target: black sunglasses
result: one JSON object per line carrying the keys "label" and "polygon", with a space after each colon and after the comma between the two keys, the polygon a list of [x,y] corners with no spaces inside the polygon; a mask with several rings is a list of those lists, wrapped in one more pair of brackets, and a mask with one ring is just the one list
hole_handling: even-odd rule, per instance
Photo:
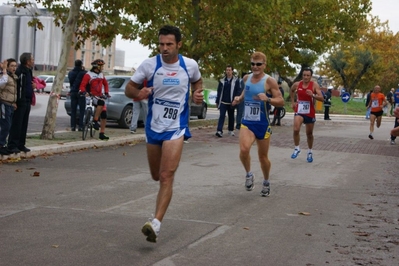
{"label": "black sunglasses", "polygon": [[251,66],[256,66],[254,65],[258,66],[258,67],[263,65],[264,63],[257,62],[259,63],[257,63],[251,62]]}

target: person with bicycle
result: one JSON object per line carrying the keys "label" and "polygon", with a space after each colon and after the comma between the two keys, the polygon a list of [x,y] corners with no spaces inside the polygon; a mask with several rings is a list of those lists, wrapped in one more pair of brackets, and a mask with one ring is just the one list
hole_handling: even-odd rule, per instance
{"label": "person with bicycle", "polygon": [[[108,98],[110,98],[109,91],[108,83],[102,72],[105,62],[101,59],[96,59],[91,63],[92,69],[85,74],[80,85],[80,93],[89,94],[93,99],[93,104],[95,107],[93,122],[94,129],[98,130],[100,129],[99,139],[108,141],[109,137],[105,135],[106,120],[107,118],[106,107],[104,98],[104,94]],[[101,118],[100,124],[97,122]]]}

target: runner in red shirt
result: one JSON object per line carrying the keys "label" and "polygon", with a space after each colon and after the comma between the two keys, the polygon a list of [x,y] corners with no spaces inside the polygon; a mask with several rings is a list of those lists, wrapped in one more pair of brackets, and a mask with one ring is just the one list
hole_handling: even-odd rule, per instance
{"label": "runner in red shirt", "polygon": [[[291,104],[293,109],[295,113],[294,118],[293,135],[295,147],[294,151],[290,158],[296,159],[300,152],[299,144],[300,140],[300,129],[303,123],[306,125],[306,131],[308,147],[307,161],[310,163],[313,161],[313,155],[312,151],[313,141],[313,134],[314,124],[316,120],[314,104],[316,100],[320,101],[324,101],[324,98],[318,84],[312,81],[311,80],[313,72],[312,68],[304,68],[302,76],[302,81],[296,82],[292,85],[290,92]],[[298,100],[295,103],[295,98]]]}

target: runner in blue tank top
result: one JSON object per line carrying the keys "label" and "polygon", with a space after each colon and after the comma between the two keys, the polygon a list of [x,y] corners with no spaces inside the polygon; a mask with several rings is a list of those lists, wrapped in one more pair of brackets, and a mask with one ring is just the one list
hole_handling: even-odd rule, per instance
{"label": "runner in blue tank top", "polygon": [[[193,101],[198,104],[202,104],[203,98],[202,79],[197,62],[192,59],[179,55],[178,51],[182,45],[180,29],[173,26],[163,26],[159,32],[159,49],[161,54],[145,60],[138,68],[127,85],[125,93],[128,97],[148,98],[148,114],[145,125],[147,148],[147,155],[152,179],[159,182],[160,187],[156,201],[155,217],[143,225],[142,230],[148,242],[156,242],[162,221],[172,197],[174,176],[179,164],[182,152],[184,137],[190,137],[188,126],[189,116],[189,90],[191,86]],[[147,87],[139,89],[144,79],[148,80]]]}
{"label": "runner in blue tank top", "polygon": [[239,138],[240,148],[240,159],[246,172],[246,177],[245,186],[248,191],[252,191],[254,187],[254,175],[251,171],[251,165],[250,150],[255,140],[258,147],[258,154],[263,176],[263,185],[260,194],[265,197],[270,195],[270,188],[269,177],[271,164],[268,158],[268,153],[270,142],[271,130],[269,116],[270,104],[276,107],[280,107],[284,106],[284,102],[276,80],[263,72],[266,67],[266,55],[260,52],[255,52],[251,57],[251,65],[252,73],[243,77],[245,87],[241,95],[234,98],[233,105],[237,105],[242,101],[244,101],[245,108],[240,130]]}

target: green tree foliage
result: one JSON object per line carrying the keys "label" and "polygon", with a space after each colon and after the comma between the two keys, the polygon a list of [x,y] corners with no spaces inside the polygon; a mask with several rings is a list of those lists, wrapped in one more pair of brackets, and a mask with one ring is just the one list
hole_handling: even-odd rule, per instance
{"label": "green tree foliage", "polygon": [[[255,51],[263,51],[268,57],[268,71],[277,72],[286,77],[296,74],[296,65],[312,65],[316,57],[324,53],[333,45],[344,40],[355,40],[357,36],[357,29],[364,24],[371,5],[369,0],[271,0],[267,1],[249,0],[232,0],[228,2],[220,0],[75,0],[68,1],[59,0],[35,0],[54,14],[54,23],[64,28],[73,27],[76,39],[63,40],[78,49],[85,40],[90,38],[105,46],[109,45],[117,34],[121,34],[123,39],[134,40],[140,37],[141,43],[156,52],[157,48],[159,28],[166,24],[176,25],[182,30],[184,43],[182,53],[197,60],[204,76],[218,76],[224,71],[226,64],[232,64],[240,72],[249,70],[249,56]],[[76,24],[67,23],[73,4],[80,4]],[[34,19],[31,24],[41,28],[40,21]],[[309,61],[309,54],[313,54],[313,59]]]}
{"label": "green tree foliage", "polygon": [[[228,3],[220,0],[206,1],[195,0],[163,1],[148,0],[144,2],[137,14],[138,22],[147,26],[138,29],[137,33],[141,38],[142,43],[151,47],[156,53],[157,31],[164,23],[175,24],[181,28],[186,38],[182,52],[198,61],[204,74],[217,76],[223,72],[226,64],[232,64],[240,71],[249,70],[249,55],[255,51],[263,51],[268,57],[268,71],[277,71],[283,76],[289,76],[296,73],[295,65],[312,65],[318,56],[324,53],[334,44],[344,40],[353,40],[357,38],[357,29],[365,23],[367,14],[370,10],[370,0],[295,0],[289,1],[273,0],[269,2],[233,0]],[[305,62],[304,51],[308,51],[316,55],[313,62]]]}
{"label": "green tree foliage", "polygon": [[359,29],[359,39],[351,42],[343,42],[334,46],[331,50],[330,54],[327,58],[326,63],[321,66],[322,74],[332,77],[336,84],[341,84],[351,92],[358,90],[364,93],[368,91],[378,84],[386,92],[392,87],[396,87],[398,82],[399,74],[399,34],[394,34],[390,31],[386,22],[382,23],[375,17],[371,17],[368,25]]}
{"label": "green tree foliage", "polygon": [[[142,44],[157,52],[157,32],[164,24],[172,24],[181,28],[184,38],[182,53],[195,59],[199,62],[204,75],[217,75],[223,72],[226,64],[231,64],[241,71],[249,70],[249,55],[255,51],[262,51],[268,56],[268,71],[277,71],[283,76],[290,76],[296,73],[296,65],[311,65],[315,62],[305,62],[304,51],[313,53],[316,58],[327,51],[331,46],[344,40],[350,41],[357,39],[357,29],[364,24],[371,7],[370,0],[271,0],[266,2],[251,0],[232,0],[227,3],[220,0],[85,0],[80,7],[80,13],[75,30],[76,38],[74,45],[77,49],[88,37],[96,40],[104,46],[109,45],[117,34],[121,34],[123,39],[132,40],[140,38]],[[59,0],[35,0],[55,14],[55,24],[65,25],[71,2]],[[40,26],[40,22],[34,21]]]}

